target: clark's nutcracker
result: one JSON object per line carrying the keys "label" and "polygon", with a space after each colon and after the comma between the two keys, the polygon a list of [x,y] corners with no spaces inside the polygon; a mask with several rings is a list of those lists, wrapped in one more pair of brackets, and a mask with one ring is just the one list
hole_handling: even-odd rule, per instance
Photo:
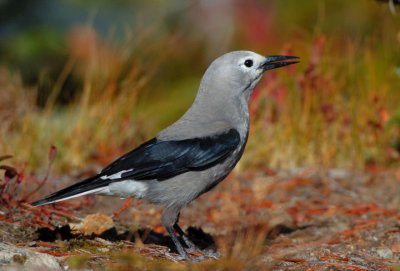
{"label": "clark's nutcracker", "polygon": [[247,141],[249,128],[249,119],[248,102],[253,90],[266,70],[273,69],[296,63],[294,56],[264,56],[248,51],[234,51],[223,55],[212,62],[202,78],[198,92],[193,104],[180,119],[157,134],[156,137],[146,142],[114,161],[98,174],[32,203],[33,207],[65,200],[84,195],[93,194],[116,196],[123,198],[131,197],[142,198],[146,200],[163,206],[162,223],[172,239],[182,259],[189,259],[186,251],[176,234],[181,235],[185,246],[192,247],[191,243],[177,223],[181,209],[202,194],[210,190],[225,178],[238,162],[242,155]]}

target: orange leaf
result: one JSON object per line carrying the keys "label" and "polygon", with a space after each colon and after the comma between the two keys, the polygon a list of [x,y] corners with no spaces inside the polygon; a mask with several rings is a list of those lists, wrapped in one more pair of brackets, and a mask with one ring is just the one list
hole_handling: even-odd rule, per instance
{"label": "orange leaf", "polygon": [[271,208],[273,206],[273,202],[268,200],[264,200],[260,201],[257,205],[258,208]]}
{"label": "orange leaf", "polygon": [[346,261],[346,262],[349,261],[349,258],[345,257],[342,257],[338,255],[334,254],[330,254],[328,255],[324,255],[320,256],[320,260],[331,260]]}

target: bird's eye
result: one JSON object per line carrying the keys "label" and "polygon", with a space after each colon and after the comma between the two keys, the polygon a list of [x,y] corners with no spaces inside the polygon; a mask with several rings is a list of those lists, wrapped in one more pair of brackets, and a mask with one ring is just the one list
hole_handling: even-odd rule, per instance
{"label": "bird's eye", "polygon": [[244,65],[249,68],[253,66],[253,60],[249,59],[247,59],[246,61],[245,59]]}

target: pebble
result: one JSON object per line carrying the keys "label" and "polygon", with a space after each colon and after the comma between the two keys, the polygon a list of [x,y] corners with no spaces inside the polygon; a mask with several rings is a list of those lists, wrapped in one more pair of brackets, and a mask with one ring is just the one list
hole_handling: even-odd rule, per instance
{"label": "pebble", "polygon": [[393,257],[393,252],[388,248],[379,248],[378,250],[377,248],[377,253],[380,257],[385,259],[389,259]]}

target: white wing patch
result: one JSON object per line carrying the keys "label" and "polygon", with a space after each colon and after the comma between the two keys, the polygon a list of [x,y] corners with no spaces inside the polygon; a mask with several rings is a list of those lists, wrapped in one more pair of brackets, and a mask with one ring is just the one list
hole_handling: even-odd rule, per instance
{"label": "white wing patch", "polygon": [[114,174],[108,176],[106,175],[99,177],[104,180],[107,179],[112,179],[110,180],[116,179],[120,179],[122,174],[128,172],[132,171],[134,169],[130,169],[126,170],[123,170]]}
{"label": "white wing patch", "polygon": [[[105,190],[97,192],[96,194],[110,195],[119,197],[124,198],[130,197],[143,198],[148,189],[148,185],[144,182],[132,180],[123,180],[119,181],[116,181],[109,184]],[[114,174],[101,176],[100,178],[104,180],[116,180],[121,179],[122,174],[128,172],[133,171],[133,169],[129,169],[127,170],[123,170]]]}

